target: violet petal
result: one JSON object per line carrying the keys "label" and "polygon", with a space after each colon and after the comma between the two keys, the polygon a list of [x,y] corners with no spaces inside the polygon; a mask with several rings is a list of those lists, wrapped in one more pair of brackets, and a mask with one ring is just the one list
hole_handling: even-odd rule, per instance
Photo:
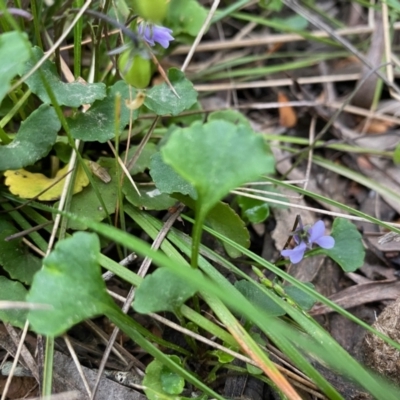
{"label": "violet petal", "polygon": [[305,251],[307,247],[305,243],[301,242],[300,244],[292,249],[286,250],[281,251],[281,255],[289,258],[292,263],[295,264],[299,262],[303,259]]}
{"label": "violet petal", "polygon": [[308,230],[309,234],[309,242],[312,243],[317,242],[318,238],[322,237],[324,234],[325,230],[325,226],[322,220],[319,220]]}
{"label": "violet petal", "polygon": [[331,236],[323,236],[314,241],[320,246],[320,247],[326,249],[330,249],[334,247],[335,243],[335,241],[333,237]]}
{"label": "violet petal", "polygon": [[153,36],[153,40],[161,45],[165,49],[169,47],[169,42],[175,39],[174,38],[171,34],[172,30],[168,28],[159,26],[154,26],[153,29],[154,29]]}
{"label": "violet petal", "polygon": [[171,35],[172,31],[171,29],[162,26],[152,25],[148,25],[144,23],[138,24],[138,33],[150,46],[154,46],[157,42],[164,48],[168,48],[170,40],[171,42],[175,38]]}

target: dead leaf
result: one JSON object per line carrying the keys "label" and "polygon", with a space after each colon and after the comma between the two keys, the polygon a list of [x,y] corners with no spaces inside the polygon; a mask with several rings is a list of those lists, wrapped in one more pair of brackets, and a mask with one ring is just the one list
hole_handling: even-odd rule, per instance
{"label": "dead leaf", "polygon": [[[394,300],[398,298],[400,294],[400,281],[396,280],[386,280],[356,285],[347,288],[329,297],[329,300],[333,301],[336,304],[346,309],[372,302],[375,302],[383,300]],[[312,316],[334,312],[331,308],[321,304],[317,304],[311,309],[310,313]]]}
{"label": "dead leaf", "polygon": [[[39,395],[34,390],[38,385],[33,377],[18,377],[14,376],[11,382],[11,384],[7,392],[6,398],[11,400],[12,399],[21,399],[26,397],[29,395]],[[8,376],[0,376],[0,393],[4,393],[3,392]]]}
{"label": "dead leaf", "polygon": [[[291,128],[297,125],[297,116],[295,111],[294,111],[293,107],[289,106],[284,106],[279,108],[279,121],[280,125],[287,128]],[[278,97],[277,99],[278,103],[286,103],[290,101],[284,92],[279,91],[278,93]]]}

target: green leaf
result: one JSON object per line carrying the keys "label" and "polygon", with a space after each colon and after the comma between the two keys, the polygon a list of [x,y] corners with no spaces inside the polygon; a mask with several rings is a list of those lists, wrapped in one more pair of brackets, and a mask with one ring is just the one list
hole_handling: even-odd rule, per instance
{"label": "green leaf", "polygon": [[[66,83],[61,80],[58,74],[54,63],[47,60],[39,69],[25,81],[31,91],[37,95],[41,99],[43,103],[51,104],[51,100],[48,95],[42,79],[44,78],[52,90],[56,98],[58,104],[67,106],[77,108],[84,104],[92,104],[94,101],[102,99],[106,96],[106,88],[104,83],[89,83],[77,81]],[[33,68],[36,63],[43,57],[43,51],[38,47],[33,47],[33,57],[27,63],[23,73],[24,74]]]}
{"label": "green leaf", "polygon": [[195,37],[199,32],[204,23],[207,16],[207,12],[204,7],[199,4],[196,0],[171,0],[171,1],[165,25],[171,28],[176,36],[181,33],[184,33]]}
{"label": "green leaf", "polygon": [[[302,290],[299,287],[290,285],[291,286],[284,286],[283,288],[286,294],[299,305],[302,309],[307,311],[311,309],[316,302],[315,298]],[[308,282],[304,282],[304,284],[312,289],[316,289],[312,283]]]}
{"label": "green leaf", "polygon": [[[0,276],[0,301],[25,301],[27,291],[21,283],[14,281],[12,281],[3,276]],[[5,323],[9,323],[14,326],[21,328],[25,325],[25,322],[27,318],[27,310],[9,310],[0,308],[0,321]]]}
{"label": "green leaf", "polygon": [[252,223],[262,223],[268,218],[269,214],[269,206],[266,202],[244,196],[238,196],[237,199],[239,205],[241,209],[242,214],[242,218]]}
{"label": "green leaf", "polygon": [[0,264],[5,271],[7,271],[11,278],[29,285],[32,281],[34,274],[42,267],[42,260],[30,253],[26,245],[23,245],[22,238],[9,241],[5,241],[5,238],[19,232],[12,223],[3,219],[0,219]]}
{"label": "green leaf", "polygon": [[[175,396],[182,392],[184,387],[185,382],[183,378],[171,370],[167,367],[163,365],[163,363],[157,360],[153,360],[147,367],[145,372],[146,372],[143,382],[144,390],[148,399],[153,400],[167,399],[176,400],[180,398]],[[176,362],[177,356],[168,356]]]}
{"label": "green leaf", "polygon": [[0,146],[0,171],[20,169],[26,166],[31,165],[48,154],[57,137],[57,133],[61,126],[57,116],[53,108],[48,105],[41,105],[38,109],[31,113],[29,117],[22,123],[17,134],[12,143],[4,146]]}
{"label": "green leaf", "polygon": [[[102,221],[106,216],[114,213],[116,208],[118,196],[118,184],[119,186],[118,176],[116,170],[116,163],[115,159],[109,158],[100,158],[97,162],[101,167],[105,168],[111,177],[111,181],[107,183],[104,182],[96,176],[93,177],[94,180],[106,207],[107,213],[104,211],[102,206],[92,185],[90,185],[81,192],[74,195],[71,201],[70,212],[78,216],[86,217],[96,221]],[[88,228],[84,223],[73,220],[68,220],[68,228],[76,230],[85,230]]]}
{"label": "green leaf", "polygon": [[271,316],[280,316],[285,315],[285,311],[271,299],[259,288],[255,285],[251,283],[246,280],[240,280],[235,283],[235,288],[239,290],[253,305],[260,308],[266,313]]}
{"label": "green leaf", "polygon": [[246,126],[250,129],[251,129],[251,125],[249,121],[241,112],[234,110],[222,110],[218,111],[211,112],[207,120],[209,122],[215,120],[223,120],[238,125],[236,124],[241,124]]}
{"label": "green leaf", "polygon": [[193,111],[193,114],[188,113],[187,115],[180,115],[173,117],[168,118],[168,125],[169,127],[174,124],[177,125],[184,127],[182,126],[188,126],[196,121],[205,122],[205,113],[201,111],[203,111],[202,105],[201,105],[200,101],[197,101],[189,108],[185,111],[188,112]]}
{"label": "green leaf", "polygon": [[140,196],[127,178],[125,178],[123,185],[122,190],[126,197],[127,201],[133,205],[142,209],[151,210],[165,210],[171,207],[176,203],[176,199],[171,198],[170,196],[162,192],[157,188],[153,186],[137,186],[140,193]]}
{"label": "green leaf", "polygon": [[65,164],[68,164],[71,157],[72,151],[72,150],[71,146],[67,143],[61,142],[62,141],[58,141],[54,144],[53,149],[57,158]]}
{"label": "green leaf", "polygon": [[362,237],[353,223],[346,219],[342,218],[336,218],[333,223],[331,235],[335,240],[335,246],[331,249],[318,249],[318,253],[322,253],[326,254],[339,264],[342,269],[346,272],[352,272],[356,270],[364,264],[365,250],[362,241]]}
{"label": "green leaf", "polygon": [[0,68],[0,104],[11,86],[10,83],[13,78],[17,75],[19,70],[29,58],[29,54],[30,45],[27,39],[27,35],[24,33],[14,31],[16,32],[7,32],[0,35],[0,61],[1,59]]}
{"label": "green leaf", "polygon": [[[166,268],[160,268],[151,274],[146,276],[143,281],[137,289],[133,306],[136,311],[143,314],[162,311],[168,311],[175,312],[186,300],[194,295],[196,291],[191,285],[180,276]],[[198,275],[202,274],[198,271],[192,271]]]}
{"label": "green leaf", "polygon": [[[207,215],[204,224],[246,248],[248,248],[250,244],[250,236],[245,224],[241,218],[237,214],[228,204],[219,201],[210,211]],[[240,257],[243,254],[233,247],[223,242],[222,243],[229,257],[234,258]],[[175,195],[176,198],[192,209],[195,209],[195,201],[187,196]]]}
{"label": "green leaf", "polygon": [[[138,110],[130,111],[126,104],[135,99],[137,93],[136,89],[130,87],[122,80],[115,83],[112,87],[107,90],[107,96],[102,100],[95,101],[91,107],[85,113],[80,112],[73,118],[68,119],[69,124],[72,136],[76,139],[80,139],[86,141],[94,141],[105,142],[115,136],[115,126],[117,118],[119,118],[119,134],[124,128],[128,124],[132,113],[132,118],[136,118],[138,114]],[[120,112],[116,113],[116,109],[117,99],[119,99]]]}
{"label": "green leaf", "polygon": [[260,0],[259,5],[264,8],[271,11],[276,11],[278,12],[282,10],[283,4],[282,0]]}
{"label": "green leaf", "polygon": [[306,19],[300,15],[296,15],[285,18],[271,18],[270,21],[275,24],[280,25],[282,30],[304,30],[308,27],[308,23],[307,19]]}
{"label": "green leaf", "polygon": [[[207,215],[205,220],[205,224],[220,233],[246,248],[250,247],[250,234],[244,222],[232,208],[227,204],[219,201],[210,211]],[[225,250],[231,258],[235,258],[239,257],[243,254],[233,247],[224,243],[223,243]]]}
{"label": "green leaf", "polygon": [[[157,151],[157,146],[153,143],[147,143],[141,152],[139,157],[133,167],[129,171],[131,175],[135,175],[146,170],[150,165],[150,159]],[[133,157],[137,150],[139,146],[131,146],[129,150],[127,160],[129,161]],[[125,160],[126,152],[124,152],[121,157],[121,159]]]}
{"label": "green leaf", "polygon": [[188,128],[174,130],[166,145],[160,151],[165,162],[173,167],[175,171],[194,186],[198,194],[202,214],[206,214],[210,209],[232,189],[251,180],[257,179],[264,173],[271,173],[275,170],[273,157],[269,152],[261,136],[257,135],[245,125],[237,125],[221,120],[216,120],[203,124],[196,122]]}
{"label": "green leaf", "polygon": [[[166,366],[164,364],[161,369],[160,380],[161,380],[162,388],[167,394],[176,395],[181,394],[184,388],[185,382],[184,378],[179,375]],[[172,355],[170,357],[173,361],[179,365],[181,365],[181,361],[178,356]]]}
{"label": "green leaf", "polygon": [[177,69],[172,68],[168,70],[168,78],[178,96],[174,93],[169,85],[165,82],[154,86],[146,92],[146,97],[144,103],[146,107],[153,111],[158,115],[177,115],[183,111],[188,109],[196,103],[197,99],[197,92],[193,87],[193,85],[190,80],[186,79],[184,73]]}
{"label": "green leaf", "polygon": [[43,260],[43,268],[34,277],[33,283],[27,297],[27,302],[48,304],[52,306],[51,310],[30,310],[28,317],[33,329],[38,333],[51,336],[60,335],[73,325],[83,320],[103,313],[108,309],[116,307],[107,292],[105,284],[102,278],[98,259],[100,252],[100,247],[97,235],[84,232],[77,232],[71,237],[58,242],[53,252]]}
{"label": "green leaf", "polygon": [[[214,350],[210,351],[210,353],[218,358],[218,362],[222,364],[224,364],[231,363],[235,358],[234,356],[225,352],[221,350]],[[223,345],[226,347],[235,351],[237,351],[239,350],[237,346],[235,347],[233,347],[228,344],[224,343]]]}
{"label": "green leaf", "polygon": [[196,191],[192,185],[184,179],[171,167],[164,162],[162,158],[160,153],[157,153],[151,157],[150,168],[150,174],[155,183],[157,188],[163,193],[171,194],[176,193],[180,193],[184,195],[189,195],[192,199],[197,199],[197,195]]}

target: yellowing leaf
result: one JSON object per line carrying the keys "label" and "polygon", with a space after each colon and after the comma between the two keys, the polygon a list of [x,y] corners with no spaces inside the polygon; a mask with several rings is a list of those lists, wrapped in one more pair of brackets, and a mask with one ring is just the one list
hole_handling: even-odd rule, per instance
{"label": "yellowing leaf", "polygon": [[[4,176],[6,177],[5,184],[8,186],[11,193],[20,197],[28,199],[34,198],[47,189],[49,189],[38,197],[38,200],[47,201],[51,201],[59,199],[61,195],[65,181],[65,177],[68,171],[68,165],[59,170],[54,178],[49,178],[40,173],[32,173],[23,169],[5,171]],[[81,166],[79,165],[74,184],[73,194],[80,192],[83,188],[89,184],[89,180]]]}

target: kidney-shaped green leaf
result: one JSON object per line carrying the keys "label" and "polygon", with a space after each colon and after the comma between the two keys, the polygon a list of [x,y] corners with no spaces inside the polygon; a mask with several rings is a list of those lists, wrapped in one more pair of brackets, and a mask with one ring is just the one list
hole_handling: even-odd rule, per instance
{"label": "kidney-shaped green leaf", "polygon": [[353,223],[344,218],[336,218],[333,223],[331,235],[335,240],[335,246],[331,249],[318,249],[318,252],[324,253],[331,257],[334,261],[338,263],[345,272],[353,272],[363,265],[365,256],[365,250],[362,241],[362,237]]}
{"label": "kidney-shaped green leaf", "polygon": [[172,67],[168,72],[168,78],[178,96],[173,92],[170,86],[166,83],[154,86],[146,92],[146,97],[144,103],[146,107],[153,111],[158,115],[177,115],[183,111],[189,109],[197,100],[197,93],[192,84],[189,80],[185,78],[184,73]]}
{"label": "kidney-shaped green leaf", "polygon": [[19,70],[29,58],[29,51],[30,45],[27,39],[27,34],[15,31],[13,32],[7,32],[0,35],[0,104],[10,87],[10,83],[16,74],[17,75]]}
{"label": "kidney-shaped green leaf", "polygon": [[197,122],[187,128],[175,130],[161,151],[164,161],[196,188],[201,204],[202,213],[205,213],[232,189],[251,180],[258,179],[263,173],[272,173],[274,169],[274,160],[262,137],[256,134],[246,126],[235,124],[221,120],[215,120],[204,124]]}
{"label": "kidney-shaped green leaf", "polygon": [[53,108],[48,105],[43,104],[28,117],[21,125],[20,129],[12,142],[8,145],[0,146],[0,171],[20,169],[26,166],[34,164],[38,160],[46,156],[55,142],[61,125]]}
{"label": "kidney-shaped green leaf", "polygon": [[[96,100],[103,99],[106,95],[106,88],[104,83],[87,83],[83,81],[75,81],[70,83],[66,83],[61,80],[53,63],[48,60],[41,66],[41,68],[31,75],[25,82],[33,93],[34,93],[45,103],[50,104],[51,100],[43,83],[43,79],[45,79],[53,92],[59,105],[64,105],[77,108],[84,104],[91,104]],[[23,72],[24,73],[28,72],[43,56],[43,52],[38,46],[33,49],[33,57],[27,63]]]}
{"label": "kidney-shaped green leaf", "polygon": [[34,330],[38,333],[53,336],[61,334],[75,324],[85,319],[98,315],[115,306],[107,292],[105,284],[101,276],[100,266],[98,260],[100,249],[99,239],[94,233],[78,232],[71,237],[63,240],[57,244],[53,252],[43,260],[43,269],[35,275],[31,288],[27,296],[27,302],[46,304],[52,305],[52,310],[31,310],[27,316]]}

